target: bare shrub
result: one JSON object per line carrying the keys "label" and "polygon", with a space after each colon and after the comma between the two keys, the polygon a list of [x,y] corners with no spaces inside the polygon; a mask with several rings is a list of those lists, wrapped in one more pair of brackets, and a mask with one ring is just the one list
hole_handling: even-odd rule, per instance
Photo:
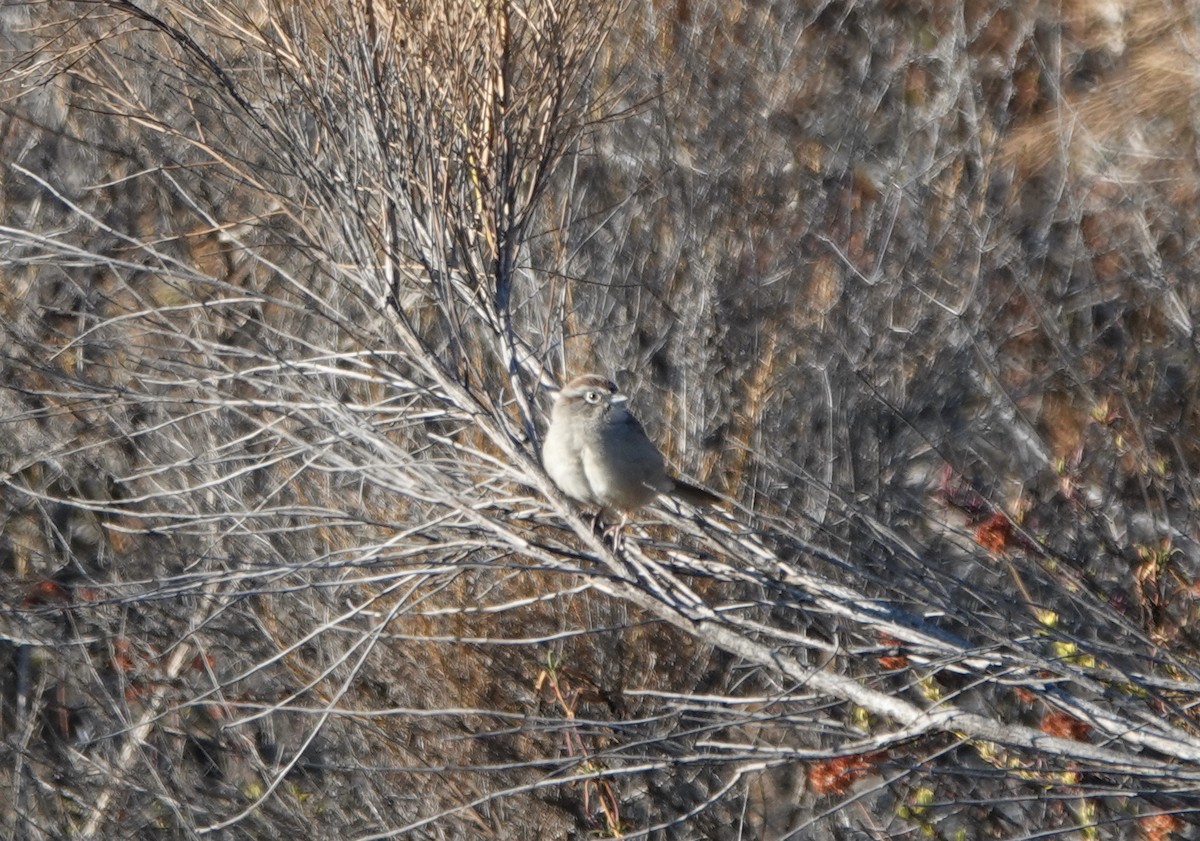
{"label": "bare shrub", "polygon": [[[1177,831],[1196,808],[1194,481],[1195,156],[1182,151],[1195,129],[1195,19],[1163,4],[989,2],[757,4],[215,3],[167,0],[7,6],[2,12],[5,103],[0,489],[1,769],[13,803],[4,827],[13,838],[142,836],[463,837],[1004,837],[1081,831],[1106,838]],[[648,427],[681,468],[729,495],[725,511],[644,511],[617,552],[553,489],[536,463],[546,387],[586,367],[626,379]]]}

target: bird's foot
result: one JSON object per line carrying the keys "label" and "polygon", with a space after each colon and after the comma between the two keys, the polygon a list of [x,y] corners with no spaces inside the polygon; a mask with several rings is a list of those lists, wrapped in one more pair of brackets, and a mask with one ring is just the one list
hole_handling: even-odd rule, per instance
{"label": "bird's foot", "polygon": [[615,551],[619,550],[622,538],[622,533],[628,518],[627,514],[623,513],[619,522],[614,525],[607,527],[602,533],[602,538],[611,538],[613,549]]}

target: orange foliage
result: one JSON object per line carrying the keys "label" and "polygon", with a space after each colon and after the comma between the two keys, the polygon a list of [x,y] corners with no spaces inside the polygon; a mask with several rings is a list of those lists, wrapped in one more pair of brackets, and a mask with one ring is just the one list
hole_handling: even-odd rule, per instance
{"label": "orange foliage", "polygon": [[1049,735],[1079,741],[1085,740],[1090,732],[1091,726],[1063,712],[1055,711],[1046,714],[1042,719],[1039,726],[1041,730]]}
{"label": "orange foliage", "polygon": [[977,527],[975,534],[976,541],[982,546],[990,551],[998,553],[1002,552],[1010,545],[1012,538],[1012,524],[1006,516],[1000,513],[996,513]]}
{"label": "orange foliage", "polygon": [[131,671],[135,667],[135,663],[130,653],[130,647],[128,639],[122,637],[117,639],[114,643],[114,653],[112,657],[112,665],[115,670],[123,672]]}
{"label": "orange foliage", "polygon": [[21,603],[22,608],[29,608],[57,602],[65,602],[70,600],[70,594],[66,589],[52,579],[45,579],[32,586]]}
{"label": "orange foliage", "polygon": [[883,757],[884,753],[872,753],[838,757],[815,763],[809,767],[807,776],[810,789],[819,794],[842,794],[856,781],[871,772]]}
{"label": "orange foliage", "polygon": [[1165,813],[1158,813],[1145,816],[1139,819],[1139,827],[1147,841],[1169,841],[1181,827],[1181,820],[1174,815]]}
{"label": "orange foliage", "polygon": [[880,643],[885,646],[891,647],[897,650],[893,653],[886,654],[879,657],[879,664],[886,669],[893,670],[899,670],[905,668],[909,665],[909,660],[907,656],[902,653],[902,641],[886,635],[880,635]]}
{"label": "orange foliage", "polygon": [[1018,701],[1025,705],[1031,705],[1036,699],[1036,695],[1031,691],[1023,687],[1014,687],[1014,693]]}

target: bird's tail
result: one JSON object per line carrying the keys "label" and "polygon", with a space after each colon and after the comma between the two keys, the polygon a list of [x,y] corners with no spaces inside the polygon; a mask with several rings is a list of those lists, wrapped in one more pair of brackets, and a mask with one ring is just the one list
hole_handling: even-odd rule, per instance
{"label": "bird's tail", "polygon": [[674,496],[695,506],[708,506],[717,504],[721,500],[715,494],[677,478],[673,478],[673,487],[669,493]]}

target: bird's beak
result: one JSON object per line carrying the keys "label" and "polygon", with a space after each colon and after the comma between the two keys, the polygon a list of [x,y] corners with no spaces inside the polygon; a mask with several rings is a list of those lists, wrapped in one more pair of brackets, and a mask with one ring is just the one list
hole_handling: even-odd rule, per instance
{"label": "bird's beak", "polygon": [[615,404],[622,404],[628,401],[628,397],[622,393],[616,393],[610,396],[610,403]]}

